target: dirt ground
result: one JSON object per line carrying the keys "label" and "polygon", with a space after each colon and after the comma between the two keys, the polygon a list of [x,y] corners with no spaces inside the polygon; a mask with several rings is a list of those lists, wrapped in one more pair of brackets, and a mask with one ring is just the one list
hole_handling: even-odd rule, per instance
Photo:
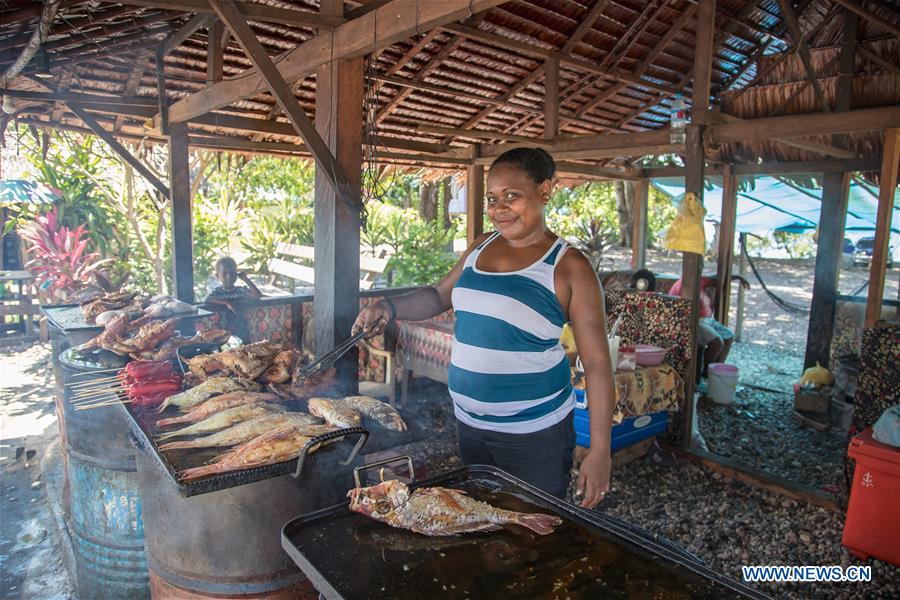
{"label": "dirt ground", "polygon": [[55,537],[59,533],[47,500],[39,464],[47,447],[59,438],[53,398],[53,377],[50,362],[50,344],[36,344],[29,347],[0,350],[0,598],[30,600],[66,599],[73,596],[71,584],[61,561],[61,553]]}

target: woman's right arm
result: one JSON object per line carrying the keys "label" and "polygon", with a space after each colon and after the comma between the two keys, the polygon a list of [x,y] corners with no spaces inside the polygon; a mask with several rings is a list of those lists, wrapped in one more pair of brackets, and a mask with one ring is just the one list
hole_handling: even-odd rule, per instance
{"label": "woman's right arm", "polygon": [[[449,272],[436,285],[420,288],[409,293],[389,298],[368,306],[360,312],[352,328],[353,335],[364,329],[372,329],[368,337],[380,334],[392,319],[415,320],[425,320],[442,313],[451,308],[451,293],[462,272],[466,257],[491,234],[484,234],[473,242]],[[391,302],[397,313],[392,315]]]}

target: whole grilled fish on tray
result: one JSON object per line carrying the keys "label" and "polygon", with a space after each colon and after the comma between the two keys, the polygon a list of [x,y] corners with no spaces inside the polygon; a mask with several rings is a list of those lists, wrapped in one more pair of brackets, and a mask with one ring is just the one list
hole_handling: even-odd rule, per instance
{"label": "whole grilled fish on tray", "polygon": [[162,441],[176,437],[182,437],[214,432],[251,419],[285,412],[284,408],[278,405],[263,402],[259,403],[238,405],[215,413],[208,417],[192,425],[160,435],[156,441]]}
{"label": "whole grilled fish on tray", "polygon": [[393,407],[386,403],[371,397],[370,396],[349,396],[342,399],[334,401],[338,406],[343,405],[348,407],[373,420],[383,427],[395,431],[401,432],[406,431],[407,427],[405,422],[398,412]]}
{"label": "whole grilled fish on tray", "polygon": [[247,404],[255,404],[263,402],[276,402],[280,399],[276,394],[241,391],[235,391],[214,397],[198,405],[185,415],[159,420],[156,425],[160,427],[184,423],[195,423],[224,410],[234,407]]}
{"label": "whole grilled fish on tray", "polygon": [[281,413],[279,414],[270,414],[249,419],[210,435],[190,440],[166,443],[160,446],[160,450],[166,450],[234,446],[248,441],[271,430],[290,425],[296,426],[302,434],[314,437],[335,430],[333,426],[322,423],[320,419],[305,413]]}
{"label": "whole grilled fish on tray", "polygon": [[395,527],[430,536],[457,535],[463,533],[499,530],[507,525],[519,525],[541,535],[552,533],[555,527],[563,522],[558,516],[537,513],[531,514],[500,509],[470,497],[464,492],[450,488],[434,487],[418,488],[411,492],[405,483],[395,480],[388,480],[374,486],[353,489],[348,492],[350,510]]}
{"label": "whole grilled fish on tray", "polygon": [[356,410],[336,399],[319,397],[309,398],[308,405],[308,409],[311,414],[321,417],[330,424],[342,428],[346,428],[359,426],[361,422],[361,416]]}
{"label": "whole grilled fish on tray", "polygon": [[181,410],[188,409],[216,395],[236,391],[244,390],[254,392],[260,390],[260,385],[252,380],[228,377],[215,377],[206,380],[195,386],[183,392],[168,397],[158,410],[160,413],[170,406],[174,406]]}
{"label": "whole grilled fish on tray", "polygon": [[[237,448],[221,455],[211,464],[184,470],[180,474],[183,481],[195,479],[210,475],[248,468],[273,464],[289,460],[297,457],[301,450],[314,436],[306,435],[303,428],[292,426],[284,426],[261,435],[243,444]],[[318,445],[308,450],[312,452],[317,449]]]}

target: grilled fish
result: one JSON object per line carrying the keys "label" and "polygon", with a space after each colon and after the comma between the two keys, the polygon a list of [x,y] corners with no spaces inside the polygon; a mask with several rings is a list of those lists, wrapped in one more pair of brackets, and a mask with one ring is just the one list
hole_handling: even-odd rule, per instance
{"label": "grilled fish", "polygon": [[[300,429],[294,426],[286,426],[265,433],[216,458],[214,463],[184,470],[181,474],[182,480],[189,480],[210,475],[247,468],[274,464],[295,458],[311,437],[302,433]],[[314,447],[310,451],[318,449]]]}
{"label": "grilled fish", "polygon": [[284,408],[276,405],[264,403],[245,404],[226,409],[215,413],[208,417],[190,426],[160,435],[157,439],[161,441],[171,438],[202,434],[217,431],[254,418],[271,415],[284,412]]}
{"label": "grilled fish", "polygon": [[308,402],[308,409],[311,414],[321,417],[330,424],[340,428],[346,428],[359,426],[361,422],[361,416],[356,410],[333,399],[317,397],[318,398],[310,398]]}
{"label": "grilled fish", "polygon": [[210,435],[191,440],[167,443],[160,446],[160,450],[167,450],[191,448],[221,447],[232,446],[246,442],[271,430],[290,425],[296,426],[303,435],[314,437],[336,429],[332,426],[322,423],[320,419],[306,413],[284,413],[264,415],[244,421]]}
{"label": "grilled fish", "polygon": [[182,423],[196,423],[214,414],[236,406],[266,402],[273,402],[279,399],[275,394],[240,391],[234,391],[209,399],[193,408],[190,412],[184,415],[157,421],[157,428]]}
{"label": "grilled fish", "polygon": [[394,431],[406,431],[407,427],[405,422],[397,411],[388,404],[367,396],[349,396],[340,401],[336,401],[337,404],[342,404],[347,406],[367,417],[377,422],[381,426]]}
{"label": "grilled fish", "polygon": [[257,383],[247,379],[219,377],[213,377],[181,393],[168,397],[157,411],[162,412],[170,406],[175,406],[183,411],[200,403],[215,395],[241,390],[252,391],[257,391],[261,388]]}
{"label": "grilled fish", "polygon": [[552,533],[554,527],[560,525],[562,521],[559,517],[543,514],[530,514],[504,510],[473,499],[460,490],[439,487],[419,488],[412,492],[401,481],[389,480],[374,486],[353,489],[348,492],[350,510],[364,515],[392,526],[431,536],[457,535],[463,533],[497,530],[508,524],[521,525],[541,535]]}

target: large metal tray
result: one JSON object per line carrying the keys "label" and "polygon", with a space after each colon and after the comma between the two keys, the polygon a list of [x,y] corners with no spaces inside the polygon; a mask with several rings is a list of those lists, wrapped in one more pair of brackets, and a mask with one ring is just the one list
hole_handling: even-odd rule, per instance
{"label": "large metal tray", "polygon": [[[104,326],[87,323],[84,318],[80,305],[75,304],[59,305],[41,307],[41,311],[47,318],[51,325],[64,333],[102,331]],[[158,320],[163,320],[167,318],[177,318],[181,322],[188,322],[211,316],[214,312],[198,307],[198,313],[192,314],[162,318]]]}
{"label": "large metal tray", "polygon": [[486,466],[468,466],[412,485],[453,487],[499,507],[520,511],[554,513],[561,517],[564,523],[548,536],[506,531],[446,537],[430,537],[395,528],[349,511],[347,502],[299,517],[284,525],[281,545],[326,599],[461,597],[465,598],[604,598],[627,597],[682,598],[767,597],[714,571],[678,547],[623,521],[567,504],[495,468]]}
{"label": "large metal tray", "polygon": [[[298,460],[294,459],[275,464],[215,475],[188,482],[182,481],[178,473],[185,469],[205,464],[225,450],[218,448],[184,450],[161,452],[153,435],[156,430],[154,422],[161,417],[152,410],[146,410],[125,404],[120,407],[125,411],[133,439],[138,447],[155,458],[157,463],[170,477],[181,496],[188,497],[213,492],[270,478],[292,474],[302,476],[304,480],[315,481],[317,485],[326,485],[337,480],[333,472],[336,468],[350,471],[360,460],[358,442],[363,436],[368,439],[364,443],[367,451],[389,448],[421,439],[426,433],[417,422],[401,411],[409,428],[406,432],[395,432],[379,427],[346,429],[326,434],[327,438],[342,437],[339,441],[327,444],[310,455],[306,463],[301,462],[298,471]],[[297,410],[306,411],[306,400],[288,402],[287,407]]]}

